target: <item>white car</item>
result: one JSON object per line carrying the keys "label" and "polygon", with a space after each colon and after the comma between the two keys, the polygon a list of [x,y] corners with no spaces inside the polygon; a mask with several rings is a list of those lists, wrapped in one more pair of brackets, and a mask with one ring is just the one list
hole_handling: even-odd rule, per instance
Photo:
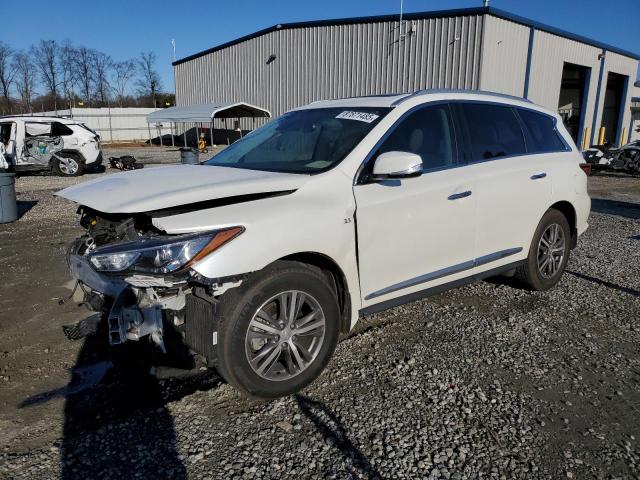
{"label": "white car", "polygon": [[4,155],[7,165],[0,168],[9,168],[17,172],[23,171],[50,170],[60,176],[78,176],[83,174],[85,170],[94,169],[100,166],[102,162],[102,156],[99,136],[85,125],[74,120],[60,117],[26,116],[16,116],[12,117],[0,117],[0,141],[4,146]]}
{"label": "white car", "polygon": [[329,361],[340,335],[349,332],[360,317],[488,277],[511,272],[532,290],[547,290],[559,281],[579,235],[585,231],[590,207],[586,175],[578,165],[583,160],[557,114],[518,98],[472,91],[431,90],[410,94],[321,101],[293,110],[251,133],[201,165],[178,165],[117,174],[65,189],[57,194],[81,205],[81,223],[89,230],[70,249],[69,264],[73,276],[85,285],[95,309],[106,309],[109,339],[113,347],[143,339],[164,351],[177,350],[167,340],[175,339],[219,370],[226,380],[250,396],[271,398],[296,392],[317,377]]}

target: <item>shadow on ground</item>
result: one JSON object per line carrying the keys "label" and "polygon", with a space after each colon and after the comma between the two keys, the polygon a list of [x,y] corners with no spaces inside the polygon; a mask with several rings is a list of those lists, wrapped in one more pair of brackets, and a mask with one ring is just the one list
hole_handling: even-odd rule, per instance
{"label": "shadow on ground", "polygon": [[[378,479],[382,477],[371,464],[366,456],[351,442],[343,425],[339,418],[321,402],[311,399],[303,394],[296,394],[294,397],[301,411],[312,423],[328,445],[332,446],[338,450],[352,468],[352,478],[361,478]],[[325,472],[328,474],[332,472]]]}
{"label": "shadow on ground", "polygon": [[37,205],[38,201],[26,201],[18,200],[17,203],[17,207],[18,219],[22,218],[25,214],[29,212],[35,205]]}
{"label": "shadow on ground", "polygon": [[640,219],[640,204],[628,202],[606,199],[592,199],[591,206],[592,211],[594,212],[606,214],[616,215],[631,219]]}
{"label": "shadow on ground", "polygon": [[126,367],[114,368],[110,356],[105,332],[99,330],[96,334],[86,337],[72,372],[71,382],[65,387],[36,395],[25,400],[19,407],[24,408],[40,404],[60,396],[65,397],[63,439],[59,445],[61,454],[61,479],[112,478],[162,478],[181,479],[186,478],[186,469],[177,452],[174,424],[166,405],[171,402],[200,390],[208,390],[220,385],[220,379],[213,371],[207,371],[183,377],[160,380],[134,365],[129,371]]}
{"label": "shadow on ground", "polygon": [[579,272],[567,270],[566,273],[590,282],[600,285],[604,286],[611,289],[626,293],[636,297],[640,297],[640,291],[636,290],[632,288],[623,286],[585,274]]}

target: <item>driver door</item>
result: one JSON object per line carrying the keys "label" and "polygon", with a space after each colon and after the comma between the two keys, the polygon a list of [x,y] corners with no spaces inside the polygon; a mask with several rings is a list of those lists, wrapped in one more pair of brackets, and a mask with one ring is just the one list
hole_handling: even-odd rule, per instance
{"label": "driver door", "polygon": [[[445,104],[420,107],[400,120],[380,145],[354,188],[360,282],[363,307],[385,302],[470,275],[474,257],[473,246],[475,230],[473,180],[465,167],[458,164],[455,130],[449,106]],[[423,162],[423,173],[420,177],[378,181],[372,181],[366,171],[370,171],[377,156],[388,151],[405,151],[420,155]]]}

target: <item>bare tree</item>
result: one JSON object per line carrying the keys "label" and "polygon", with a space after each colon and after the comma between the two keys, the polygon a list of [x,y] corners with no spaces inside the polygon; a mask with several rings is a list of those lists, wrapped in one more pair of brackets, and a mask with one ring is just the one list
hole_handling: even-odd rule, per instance
{"label": "bare tree", "polygon": [[110,56],[102,52],[95,51],[93,52],[91,65],[93,70],[94,83],[97,96],[103,106],[108,101],[110,85],[109,84],[109,72],[113,65],[113,61]]}
{"label": "bare tree", "polygon": [[70,42],[65,42],[61,48],[59,61],[62,92],[66,100],[67,106],[70,108],[72,104],[72,100],[75,95],[74,92],[78,79],[75,66],[77,53],[76,50]]}
{"label": "bare tree", "polygon": [[80,47],[76,49],[75,66],[75,73],[84,102],[89,104],[91,99],[91,90],[93,82],[92,60],[94,51],[85,47]]}
{"label": "bare tree", "polygon": [[136,69],[136,64],[134,60],[126,60],[119,62],[115,62],[113,66],[114,74],[114,83],[113,87],[117,97],[118,102],[121,108],[123,105],[123,100],[126,94],[127,83],[134,77]]}
{"label": "bare tree", "polygon": [[12,48],[5,43],[0,41],[0,85],[2,88],[2,92],[5,102],[5,107],[10,114],[11,111],[11,106],[10,91],[16,71],[11,61],[14,53]]}
{"label": "bare tree", "polygon": [[57,109],[57,101],[59,81],[59,61],[58,57],[59,51],[58,46],[55,40],[41,40],[38,44],[32,47],[30,51],[41,78],[43,84],[47,89],[48,93],[52,96],[55,111]]}
{"label": "bare tree", "polygon": [[32,112],[32,97],[33,99],[36,83],[36,68],[31,60],[30,55],[24,52],[18,52],[14,54],[14,60],[13,64],[16,71],[15,84],[23,105],[23,110],[26,112]]}
{"label": "bare tree", "polygon": [[140,73],[140,77],[136,83],[138,90],[141,95],[149,95],[153,100],[154,107],[157,108],[157,95],[161,89],[160,77],[155,69],[156,55],[150,51],[148,52],[142,52],[138,61],[138,68]]}

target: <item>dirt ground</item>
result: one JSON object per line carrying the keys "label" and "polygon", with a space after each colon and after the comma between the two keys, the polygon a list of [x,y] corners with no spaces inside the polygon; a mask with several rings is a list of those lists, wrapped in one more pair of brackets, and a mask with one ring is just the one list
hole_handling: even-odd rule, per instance
{"label": "dirt ground", "polygon": [[[65,397],[86,388],[93,388],[103,378],[105,365],[99,364],[84,370],[78,370],[77,363],[83,343],[66,340],[62,332],[62,326],[72,324],[86,317],[89,312],[72,300],[60,301],[69,295],[71,283],[64,257],[66,245],[81,232],[74,204],[53,195],[61,188],[112,173],[108,170],[104,173],[86,175],[80,178],[66,179],[48,176],[25,176],[17,179],[16,186],[21,217],[16,223],[0,225],[0,268],[3,273],[0,287],[0,452],[19,454],[51,445],[70,432],[64,432]],[[594,210],[604,214],[620,215],[640,221],[640,179],[613,175],[600,175],[589,178],[589,189],[594,201]],[[128,400],[123,397],[111,398],[111,392],[98,389],[92,398],[103,407],[89,410],[96,416],[79,428],[90,428],[92,420],[99,422],[101,416],[118,415],[109,407]],[[160,149],[137,150],[133,152],[151,168],[163,168],[154,164],[176,161],[179,153]],[[184,383],[169,395],[180,397],[217,385],[219,381],[215,375],[202,375],[194,384]],[[223,415],[229,410],[241,407],[222,405],[214,415]],[[129,150],[119,149],[106,152],[106,156],[128,154]],[[639,406],[627,409],[628,415],[638,416]],[[636,351],[625,354],[640,355]]]}

